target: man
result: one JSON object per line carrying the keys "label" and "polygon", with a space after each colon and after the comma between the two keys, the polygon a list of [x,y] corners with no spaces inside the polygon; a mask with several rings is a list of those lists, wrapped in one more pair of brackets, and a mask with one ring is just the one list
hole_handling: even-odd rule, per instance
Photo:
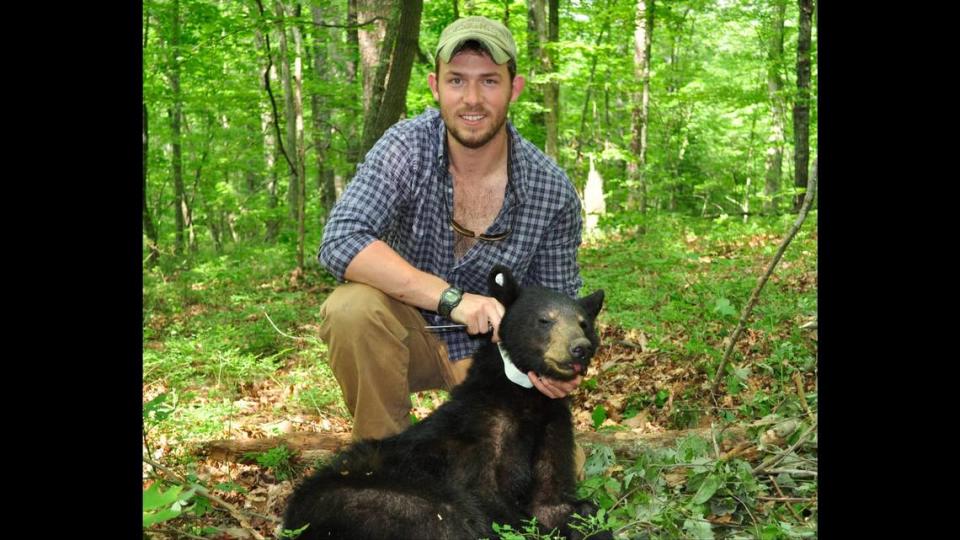
{"label": "man", "polygon": [[[440,108],[397,123],[382,136],[358,167],[356,175],[329,215],[318,259],[336,278],[349,282],[334,290],[322,307],[321,338],[327,343],[331,365],[354,421],[353,438],[380,438],[400,432],[409,425],[410,391],[450,389],[464,379],[473,352],[488,338],[496,342],[504,306],[486,294],[486,275],[496,263],[507,265],[523,285],[538,284],[576,297],[582,283],[575,255],[581,240],[581,204],[573,186],[562,170],[516,131],[506,119],[509,105],[521,94],[525,78],[516,75],[517,46],[507,27],[483,17],[467,17],[450,24],[441,34],[428,84]],[[540,380],[531,372],[527,375],[538,390],[553,399],[567,396],[581,381]]]}

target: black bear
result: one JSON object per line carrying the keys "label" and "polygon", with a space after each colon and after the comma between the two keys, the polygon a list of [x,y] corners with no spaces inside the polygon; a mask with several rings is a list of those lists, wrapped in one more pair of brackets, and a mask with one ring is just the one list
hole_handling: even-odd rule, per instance
{"label": "black bear", "polygon": [[[300,539],[474,539],[495,537],[493,522],[521,528],[521,522],[534,517],[544,533],[555,528],[563,535],[574,540],[583,536],[569,525],[572,514],[592,515],[598,507],[575,496],[574,435],[568,399],[550,399],[531,386],[525,373],[531,370],[551,378],[568,380],[585,373],[599,341],[593,324],[605,298],[602,289],[577,300],[541,287],[520,287],[506,268],[497,265],[489,275],[490,294],[507,308],[499,328],[500,344],[487,343],[478,352],[464,382],[453,389],[448,400],[423,421],[392,437],[355,443],[336,456],[332,462],[301,483],[290,497],[284,519],[284,529],[298,529],[308,524]],[[603,531],[590,538],[612,539],[610,531]]]}

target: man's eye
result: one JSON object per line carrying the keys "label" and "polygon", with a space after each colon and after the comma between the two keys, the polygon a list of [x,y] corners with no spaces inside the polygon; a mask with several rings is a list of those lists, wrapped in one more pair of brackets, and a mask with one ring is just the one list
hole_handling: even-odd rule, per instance
{"label": "man's eye", "polygon": [[461,83],[461,79],[457,78],[453,78],[449,80],[450,84],[457,85],[458,85]]}

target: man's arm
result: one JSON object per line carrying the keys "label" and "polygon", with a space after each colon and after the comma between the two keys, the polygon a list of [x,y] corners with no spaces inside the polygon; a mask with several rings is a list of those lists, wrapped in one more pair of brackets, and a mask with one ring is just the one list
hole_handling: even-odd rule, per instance
{"label": "man's arm", "polygon": [[[413,266],[381,239],[389,229],[399,210],[406,202],[408,195],[407,179],[402,174],[417,166],[406,162],[417,154],[406,149],[406,142],[389,130],[372,148],[358,168],[357,173],[329,216],[318,256],[318,261],[338,279],[367,284],[404,303],[427,310],[437,310],[441,293],[450,285],[440,277],[421,271]],[[461,302],[451,313],[451,319],[466,326],[469,334],[485,333],[493,326],[495,340],[500,340],[497,331],[504,309],[494,298],[466,293]]]}
{"label": "man's arm", "polygon": [[[354,256],[347,267],[344,276],[348,280],[367,284],[404,303],[427,310],[437,310],[441,293],[450,286],[445,280],[432,274],[421,271],[410,264],[386,243],[380,240],[376,240]],[[453,310],[450,315],[451,319],[458,323],[467,325],[467,333],[472,334],[486,333],[492,325],[494,332],[493,341],[499,341],[498,328],[505,309],[495,298],[469,293],[464,293],[462,300]]]}

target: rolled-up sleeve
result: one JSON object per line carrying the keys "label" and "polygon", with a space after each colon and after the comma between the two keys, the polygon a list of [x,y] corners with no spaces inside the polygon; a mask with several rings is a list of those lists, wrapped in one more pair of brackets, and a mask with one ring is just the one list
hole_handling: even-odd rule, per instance
{"label": "rolled-up sleeve", "polygon": [[403,141],[388,131],[367,154],[364,161],[358,165],[356,174],[332,210],[324,227],[323,238],[319,249],[318,260],[337,280],[343,281],[346,269],[355,256],[374,241],[383,238],[391,224],[407,191],[403,182],[403,171],[408,168],[412,153],[407,150]]}
{"label": "rolled-up sleeve", "polygon": [[563,292],[572,297],[577,297],[583,283],[579,270],[577,254],[581,241],[582,221],[580,200],[567,179],[566,181],[570,187],[563,205],[549,226],[541,244],[531,264],[531,275],[544,287]]}

